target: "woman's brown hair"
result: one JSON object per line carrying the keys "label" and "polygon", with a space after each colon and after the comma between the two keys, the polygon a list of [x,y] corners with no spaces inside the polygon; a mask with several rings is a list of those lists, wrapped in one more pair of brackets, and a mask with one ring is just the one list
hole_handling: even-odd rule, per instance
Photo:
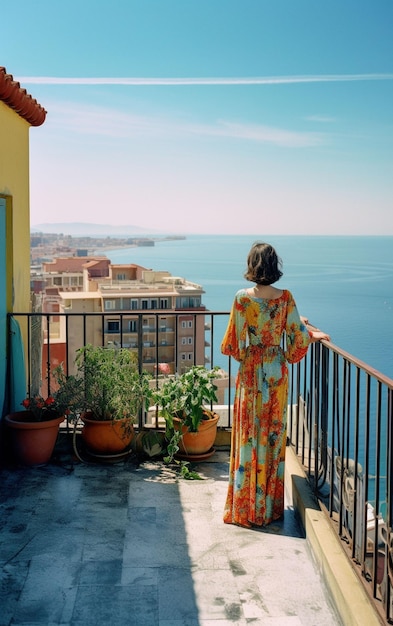
{"label": "woman's brown hair", "polygon": [[266,243],[256,242],[252,246],[247,258],[247,270],[244,276],[247,280],[263,285],[271,285],[280,279],[283,274],[281,270],[282,264],[281,258],[277,254],[275,250],[271,245]]}

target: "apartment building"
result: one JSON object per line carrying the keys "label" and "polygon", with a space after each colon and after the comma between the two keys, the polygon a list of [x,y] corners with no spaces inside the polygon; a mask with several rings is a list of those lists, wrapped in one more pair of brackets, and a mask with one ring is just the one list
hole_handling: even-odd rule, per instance
{"label": "apartment building", "polygon": [[[67,259],[56,259],[51,263],[44,263],[42,275],[45,287],[42,297],[42,310],[50,315],[49,327],[44,329],[45,344],[50,339],[51,360],[55,363],[67,360],[71,365],[76,350],[87,341],[94,345],[121,346],[137,351],[144,369],[153,373],[159,363],[168,363],[171,372],[181,371],[193,364],[205,364],[205,316],[195,314],[205,310],[202,300],[204,288],[181,277],[172,276],[169,272],[152,270],[135,264],[113,264],[105,257],[73,258]],[[61,313],[72,313],[67,322]],[[69,355],[65,354],[66,338],[69,346]],[[46,349],[43,358],[48,358]]]}

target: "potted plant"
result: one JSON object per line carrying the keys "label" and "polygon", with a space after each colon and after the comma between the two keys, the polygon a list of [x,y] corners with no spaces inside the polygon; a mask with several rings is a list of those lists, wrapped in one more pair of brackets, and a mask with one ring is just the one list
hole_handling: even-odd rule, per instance
{"label": "potted plant", "polygon": [[90,453],[97,456],[114,455],[121,455],[129,450],[134,434],[133,425],[142,407],[147,409],[150,403],[151,393],[149,385],[150,375],[146,372],[139,372],[137,355],[126,348],[109,348],[89,345],[78,350],[75,362],[77,369],[77,375],[83,379],[84,386],[83,411],[81,417],[83,424],[82,437]]}
{"label": "potted plant", "polygon": [[28,466],[42,465],[48,462],[52,455],[56,442],[60,424],[74,412],[79,410],[82,389],[81,382],[74,376],[66,377],[60,365],[55,371],[53,378],[56,382],[56,391],[45,397],[39,394],[32,394],[25,398],[21,403],[25,410],[17,411],[5,416],[5,423],[9,431],[14,452],[19,463]]}
{"label": "potted plant", "polygon": [[154,403],[158,406],[159,414],[163,416],[165,420],[168,443],[168,459],[172,460],[175,455],[192,460],[209,456],[214,452],[213,445],[215,441],[219,416],[208,406],[217,401],[217,386],[214,382],[219,368],[207,369],[203,366],[195,365],[183,373],[167,379],[153,394]]}

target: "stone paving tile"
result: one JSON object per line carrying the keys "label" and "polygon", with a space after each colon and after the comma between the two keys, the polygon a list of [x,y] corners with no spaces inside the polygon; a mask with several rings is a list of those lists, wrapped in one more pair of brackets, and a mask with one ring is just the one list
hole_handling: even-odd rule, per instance
{"label": "stone paving tile", "polygon": [[52,555],[37,555],[31,559],[26,578],[17,603],[15,612],[11,623],[22,624],[60,624],[64,620],[67,624],[71,618],[77,589],[76,585],[78,576],[79,565],[75,563],[71,564],[60,557],[55,560]]}
{"label": "stone paving tile", "polygon": [[139,585],[117,587],[102,585],[98,585],[81,586],[78,590],[71,622],[73,626],[157,626],[159,620],[158,615],[157,589],[155,586]]}
{"label": "stone paving tile", "polygon": [[3,470],[0,483],[0,626],[244,626],[252,624],[271,626],[336,626],[339,622],[332,608],[289,499],[284,520],[263,530],[250,530],[223,524],[222,517],[228,478],[228,453],[223,453],[198,466],[203,481],[181,481],[174,471],[161,463],[150,461],[137,466],[132,460],[112,466],[69,462],[40,468]]}

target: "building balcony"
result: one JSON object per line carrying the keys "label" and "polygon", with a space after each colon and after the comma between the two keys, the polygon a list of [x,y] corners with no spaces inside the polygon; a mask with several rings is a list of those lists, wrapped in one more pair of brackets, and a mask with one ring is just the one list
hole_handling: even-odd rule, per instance
{"label": "building balcony", "polygon": [[145,282],[141,280],[107,280],[99,281],[99,286],[101,291],[107,294],[113,292],[138,292],[142,291],[151,292],[156,292],[162,295],[163,293],[174,294],[188,292],[198,292],[203,293],[203,287],[200,285],[179,277],[168,276],[159,281]]}
{"label": "building balcony", "polygon": [[[136,619],[135,623],[174,623],[189,614],[197,625],[205,620],[226,620],[240,624],[281,616],[281,606],[305,623],[313,624],[304,595],[306,587],[317,584],[318,576],[313,569],[312,580],[302,579],[305,555],[292,562],[289,555],[301,546],[301,531],[296,529],[293,507],[300,515],[305,533],[323,572],[331,571],[338,554],[345,557],[336,574],[341,591],[328,587],[339,612],[353,611],[352,622],[342,617],[342,623],[374,624],[392,620],[393,546],[392,514],[393,438],[393,381],[331,343],[312,344],[304,361],[290,367],[286,477],[288,492],[284,523],[259,533],[221,524],[228,467],[228,449],[237,364],[218,351],[229,313],[193,312],[195,318],[202,315],[208,349],[209,368],[219,365],[224,373],[221,379],[219,431],[214,457],[198,466],[205,479],[199,483],[177,482],[159,460],[149,460],[139,466],[132,458],[116,466],[102,467],[75,461],[71,452],[57,451],[52,464],[40,470],[28,471],[4,468],[1,489],[12,513],[10,525],[6,525],[6,537],[20,526],[12,541],[2,538],[4,572],[15,592],[6,608],[10,623],[28,623],[34,606],[34,576],[46,567],[53,598],[48,603],[50,614],[34,619],[34,623],[86,623],[87,610],[82,605],[83,594],[102,607],[103,594],[99,590],[110,589],[109,614],[113,623],[124,623],[122,610],[135,602],[148,621]],[[45,355],[39,368],[44,381],[52,366],[52,357],[59,358],[58,343],[51,340],[51,315],[44,314],[37,332],[37,314],[13,314],[28,339],[28,389],[37,375],[35,336],[50,338],[41,346]],[[105,314],[79,314],[80,337],[88,339],[92,325],[103,327]],[[163,428],[154,412],[139,415],[138,430]],[[55,552],[65,566],[67,581],[49,578]],[[66,368],[71,368],[74,346],[67,332],[61,354]],[[149,370],[158,376],[159,345],[149,348]],[[185,364],[179,357],[175,332],[173,371],[180,371]],[[330,536],[327,554],[317,533],[321,527]],[[135,347],[144,368],[143,346],[139,336]],[[76,529],[86,528],[88,519],[93,530],[81,539]],[[173,567],[177,582],[165,587]],[[136,599],[145,597],[149,586],[151,604]],[[341,623],[331,616],[317,623]],[[322,603],[323,593],[318,587],[318,602]],[[285,581],[285,595],[277,580]],[[72,313],[67,316],[66,329],[71,323]],[[275,588],[277,614],[273,608]]]}

